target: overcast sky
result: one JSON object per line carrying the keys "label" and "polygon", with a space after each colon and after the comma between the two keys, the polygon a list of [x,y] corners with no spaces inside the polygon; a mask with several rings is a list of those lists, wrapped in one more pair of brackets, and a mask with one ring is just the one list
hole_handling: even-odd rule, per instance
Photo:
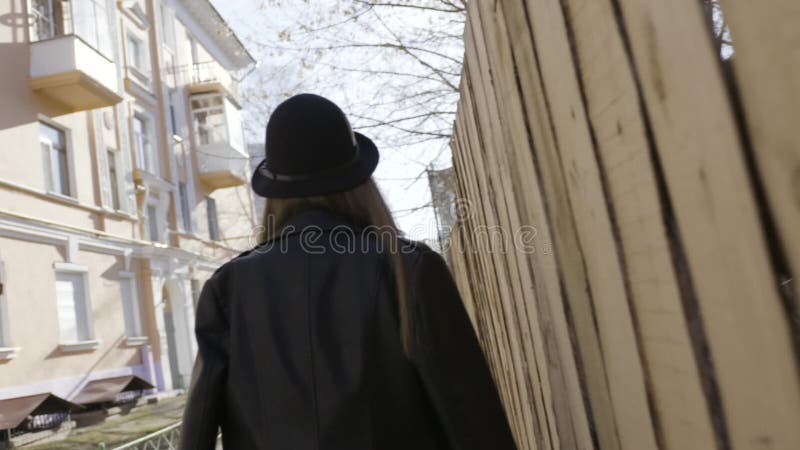
{"label": "overcast sky", "polygon": [[[434,240],[437,232],[435,218],[431,208],[417,210],[418,206],[430,203],[430,195],[426,176],[415,180],[425,170],[425,165],[432,161],[437,169],[451,166],[450,154],[446,148],[443,152],[442,143],[392,148],[386,148],[379,139],[375,139],[381,151],[381,161],[374,175],[391,208],[400,227],[410,238],[420,240]],[[308,70],[286,71],[281,73],[281,79],[273,79],[268,76],[278,58],[284,58],[283,66],[302,65],[293,54],[278,56],[271,54],[254,44],[254,40],[263,43],[274,39],[278,45],[278,31],[297,20],[297,14],[303,14],[301,7],[323,7],[329,0],[316,0],[309,2],[297,0],[297,7],[283,9],[275,7],[263,8],[260,0],[212,0],[212,2],[260,63],[258,72],[245,79],[243,86],[246,95],[250,83],[275,83],[278,90],[292,90],[294,80],[290,79],[295,72],[299,78],[309,76]],[[354,78],[351,88],[328,90],[323,86],[318,87],[315,92],[343,105],[366,89]],[[245,101],[245,120],[249,122],[249,144],[261,141],[266,120]],[[359,130],[365,134],[372,137],[369,130]],[[358,122],[354,121],[355,129],[359,128]]]}

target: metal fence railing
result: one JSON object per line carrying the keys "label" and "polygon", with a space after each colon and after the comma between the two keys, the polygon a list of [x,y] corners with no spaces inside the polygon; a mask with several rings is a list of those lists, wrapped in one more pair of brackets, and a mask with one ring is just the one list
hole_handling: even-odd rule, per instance
{"label": "metal fence railing", "polygon": [[[108,450],[176,450],[179,446],[181,427],[181,421],[172,425],[140,438],[120,446],[114,447]],[[217,440],[217,449],[222,449],[221,442],[221,433]],[[107,450],[107,445],[101,443],[98,450]]]}
{"label": "metal fence railing", "polygon": [[168,71],[172,77],[171,82],[174,85],[181,85],[185,84],[200,85],[213,84],[217,83],[225,89],[238,101],[239,99],[239,84],[234,75],[215,61],[207,61],[187,65],[171,67]]}
{"label": "metal fence railing", "polygon": [[[179,422],[170,426],[123,445],[116,447],[110,450],[177,450],[179,441],[181,428],[181,423]],[[106,449],[105,445],[101,444],[100,449]]]}

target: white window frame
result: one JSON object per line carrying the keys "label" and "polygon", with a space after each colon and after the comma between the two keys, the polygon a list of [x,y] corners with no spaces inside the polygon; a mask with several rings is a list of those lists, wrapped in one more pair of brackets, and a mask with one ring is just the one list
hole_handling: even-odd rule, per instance
{"label": "white window frame", "polygon": [[[82,310],[84,322],[86,328],[82,330],[86,337],[85,339],[74,341],[63,341],[61,335],[62,320],[59,316],[59,342],[61,350],[65,352],[77,352],[93,350],[99,347],[100,342],[95,339],[92,312],[91,296],[90,292],[88,272],[88,267],[82,265],[71,263],[54,263],[55,274],[56,283],[60,274],[77,275],[81,277],[83,286],[83,299],[77,299],[82,301]],[[76,318],[76,327],[80,325],[80,321]],[[56,294],[56,307],[58,307],[58,299]],[[76,304],[76,315],[79,313],[78,309]]]}
{"label": "white window frame", "polygon": [[[131,124],[130,124],[132,144],[136,158],[136,168],[155,175],[160,175],[160,166],[158,144],[155,133],[155,122],[152,115],[144,109],[139,108],[135,108],[131,117]],[[148,145],[144,145],[140,154],[135,124],[136,120],[142,121],[146,129],[145,133]]]}
{"label": "white window frame", "polygon": [[[89,46],[113,62],[114,52],[114,33],[112,23],[111,13],[114,9],[110,0],[84,0],[81,6],[84,8],[75,8],[74,0],[46,0],[47,10],[44,15],[34,8],[36,0],[27,0],[27,6],[30,18],[29,35],[31,42],[41,41],[63,36],[72,35],[76,36]],[[56,9],[54,5],[58,3],[62,3],[61,16],[56,16]],[[78,23],[86,23],[87,28],[81,29],[75,28]],[[42,29],[44,33],[39,34]]]}
{"label": "white window frame", "polygon": [[173,10],[166,3],[162,3],[160,8],[161,32],[162,41],[165,45],[165,47],[170,49],[174,54],[176,49],[176,31],[175,22],[176,18]]}
{"label": "white window frame", "polygon": [[[135,32],[129,29],[125,33],[125,41],[126,65],[130,71],[134,74],[136,80],[147,87],[151,80],[151,68],[149,51],[150,51],[147,41]],[[132,42],[139,49],[139,53],[134,54],[132,46]]]}
{"label": "white window frame", "polygon": [[[120,296],[122,305],[125,324],[126,344],[129,346],[137,346],[146,344],[148,339],[144,332],[142,324],[140,303],[139,300],[136,273],[128,271],[119,271]],[[124,294],[123,283],[129,283],[130,291],[130,298],[126,299]],[[130,301],[130,305],[125,304]]]}
{"label": "white window frame", "polygon": [[0,258],[0,361],[10,360],[16,357],[20,349],[16,347],[12,347],[9,325],[7,298],[7,278],[4,263]]}
{"label": "white window frame", "polygon": [[[192,127],[194,132],[194,138],[196,145],[200,146],[207,145],[212,145],[218,143],[231,143],[230,120],[225,106],[226,96],[220,93],[209,93],[203,94],[192,95],[189,100],[191,112]],[[213,139],[207,143],[202,143],[200,137],[200,127],[199,122],[196,117],[198,112],[206,112],[220,110],[224,121],[224,129],[225,135],[223,140],[218,141]],[[219,98],[221,103],[217,106],[194,108],[193,102],[199,100],[209,99],[212,98]]]}
{"label": "white window frame", "polygon": [[[34,0],[28,0],[28,9],[31,20],[30,36],[32,42],[50,39],[57,36],[56,23],[55,16],[54,18],[55,11],[53,7],[53,2],[59,0],[46,0],[49,11],[46,11],[46,14],[42,14],[34,7],[35,5]],[[40,24],[47,25],[47,30],[46,34],[40,34]]]}
{"label": "white window frame", "polygon": [[[106,0],[82,0],[86,3],[82,4],[86,10],[82,11],[90,19],[91,28],[86,30],[76,30],[74,23],[72,31],[88,45],[109,59],[113,61],[114,34],[111,24],[109,13],[115,9],[110,6]],[[77,11],[70,5],[72,14],[76,15],[81,11]],[[88,31],[91,35],[86,35],[80,31]],[[107,34],[103,37],[103,30]],[[69,0],[70,3],[76,0]],[[75,17],[71,18],[74,22]]]}
{"label": "white window frame", "polygon": [[57,191],[53,185],[54,180],[53,173],[53,169],[50,158],[52,154],[43,155],[44,185],[45,191],[50,195],[69,200],[76,201],[77,197],[77,189],[74,163],[74,151],[72,143],[72,132],[70,128],[66,127],[43,115],[39,115],[38,118],[37,128],[39,147],[43,144],[52,146],[52,141],[42,135],[40,127],[43,124],[59,131],[64,134],[66,174],[68,179],[67,181],[68,193],[62,193]]}
{"label": "white window frame", "polygon": [[[122,182],[123,177],[120,176],[121,158],[119,149],[111,146],[105,146],[106,156],[106,168],[108,172],[108,177],[110,186],[109,193],[111,203],[109,206],[116,211],[121,211],[123,203],[122,194],[124,191],[124,186]],[[114,177],[112,177],[112,173],[111,171],[112,163],[114,168]]]}
{"label": "white window frame", "polygon": [[[144,209],[144,226],[145,236],[149,241],[159,243],[164,243],[166,239],[165,227],[164,227],[160,218],[165,214],[161,207],[161,204],[158,200],[150,198],[145,202]],[[150,221],[151,219],[155,220],[155,224],[158,235],[156,240],[152,235],[150,227],[151,225]],[[150,213],[149,214],[151,206],[155,212],[156,216],[157,217],[151,218]]]}

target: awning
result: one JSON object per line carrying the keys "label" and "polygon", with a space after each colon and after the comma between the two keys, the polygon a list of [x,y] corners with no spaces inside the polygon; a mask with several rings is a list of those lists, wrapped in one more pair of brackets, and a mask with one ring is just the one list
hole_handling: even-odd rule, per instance
{"label": "awning", "polygon": [[0,400],[0,430],[14,429],[24,422],[27,417],[33,415],[64,413],[78,411],[84,408],[76,404],[49,393],[43,393],[43,394]]}
{"label": "awning", "polygon": [[83,389],[73,400],[76,403],[83,405],[98,403],[111,402],[115,401],[120,393],[131,391],[142,391],[155,388],[150,383],[134,375],[123,376],[94,380],[86,384]]}

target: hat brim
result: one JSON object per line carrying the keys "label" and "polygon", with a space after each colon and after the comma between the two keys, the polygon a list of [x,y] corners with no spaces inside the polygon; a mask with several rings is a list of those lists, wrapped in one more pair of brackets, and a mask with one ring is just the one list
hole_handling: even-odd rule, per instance
{"label": "hat brim", "polygon": [[359,151],[358,159],[346,167],[301,179],[295,180],[272,179],[263,175],[257,168],[253,174],[251,184],[255,193],[263,197],[272,198],[284,198],[316,196],[349,190],[367,181],[377,166],[379,159],[379,152],[374,142],[367,137],[357,132],[355,134]]}

